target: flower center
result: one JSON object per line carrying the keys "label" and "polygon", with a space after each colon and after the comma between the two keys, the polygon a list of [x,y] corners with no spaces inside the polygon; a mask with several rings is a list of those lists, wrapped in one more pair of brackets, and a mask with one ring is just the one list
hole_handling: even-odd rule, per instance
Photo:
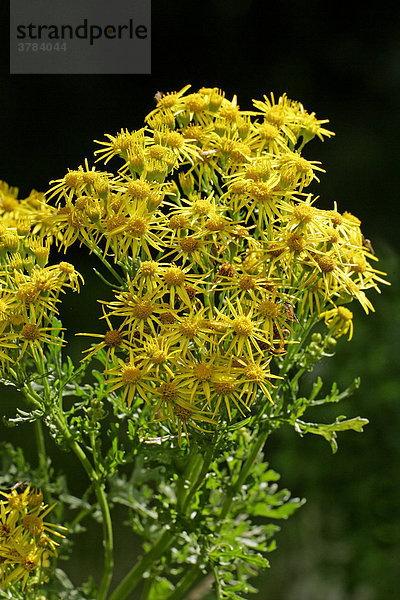
{"label": "flower center", "polygon": [[261,301],[258,307],[259,312],[263,317],[276,318],[278,317],[280,310],[279,305],[271,301],[267,300],[262,300],[264,301]]}
{"label": "flower center", "polygon": [[250,275],[246,275],[241,277],[239,281],[239,285],[240,289],[245,290],[254,290],[256,287],[256,280],[252,277]]}
{"label": "flower center", "polygon": [[236,334],[243,336],[248,336],[252,334],[254,330],[254,325],[252,321],[248,317],[244,316],[239,316],[233,320],[232,326]]}
{"label": "flower center", "polygon": [[322,272],[327,273],[334,271],[336,264],[335,260],[332,257],[328,256],[322,256],[316,261],[319,266]]}
{"label": "flower center", "polygon": [[114,347],[118,346],[122,343],[123,337],[120,331],[116,330],[108,330],[104,336],[104,341],[106,345],[110,347]]}
{"label": "flower center", "polygon": [[186,422],[190,419],[192,415],[191,411],[185,408],[184,408],[178,404],[174,404],[173,409],[174,413],[181,421]]}
{"label": "flower center", "polygon": [[149,194],[151,190],[149,184],[144,181],[137,180],[129,183],[127,191],[132,197],[140,199],[145,199]]}
{"label": "flower center", "polygon": [[140,301],[136,302],[132,309],[132,313],[134,317],[140,319],[144,320],[149,318],[153,314],[154,310],[154,305],[149,301]]}
{"label": "flower center", "polygon": [[279,131],[277,127],[272,124],[273,123],[264,122],[257,130],[260,136],[263,138],[268,141],[276,139],[279,135]]}
{"label": "flower center", "polygon": [[183,147],[185,142],[185,141],[182,135],[175,131],[170,131],[165,137],[165,141],[166,145],[172,148],[178,149]]}
{"label": "flower center", "polygon": [[193,373],[196,378],[197,379],[201,381],[206,381],[210,379],[212,374],[212,367],[208,365],[204,364],[197,364],[193,369]]}
{"label": "flower center", "polygon": [[148,228],[146,221],[142,218],[137,217],[133,217],[128,220],[126,227],[126,232],[131,235],[142,236],[147,232]]}
{"label": "flower center", "polygon": [[200,244],[199,240],[191,236],[190,236],[183,238],[180,243],[181,249],[185,252],[189,253],[194,251],[198,249],[200,245]]}
{"label": "flower center", "polygon": [[255,364],[251,364],[246,367],[244,373],[245,373],[245,377],[251,381],[262,382],[265,378],[265,374],[261,366]]}
{"label": "flower center", "polygon": [[187,220],[185,216],[177,214],[172,216],[169,221],[169,225],[170,229],[180,229],[186,227],[187,223]]}
{"label": "flower center", "polygon": [[213,232],[224,231],[225,227],[225,223],[223,219],[217,217],[213,217],[208,220],[206,224],[206,227],[208,230]]}
{"label": "flower center", "polygon": [[287,246],[291,251],[295,252],[299,252],[303,250],[306,244],[305,240],[304,239],[300,234],[294,233],[288,237],[287,242]]}
{"label": "flower center", "polygon": [[186,319],[180,324],[179,329],[180,333],[186,337],[191,338],[195,337],[196,334],[198,330],[198,324],[194,321],[190,319]]}
{"label": "flower center", "polygon": [[39,517],[35,515],[26,515],[22,520],[22,524],[24,528],[34,535],[40,535],[43,531],[43,520]]}
{"label": "flower center", "polygon": [[232,277],[235,275],[235,271],[233,265],[229,263],[225,263],[220,266],[218,270],[218,274],[221,276],[228,277]]}
{"label": "flower center", "polygon": [[178,396],[178,391],[174,382],[164,382],[159,386],[158,391],[164,401],[171,402],[175,400]]}
{"label": "flower center", "polygon": [[154,261],[143,261],[140,266],[139,271],[140,274],[146,276],[151,276],[156,274],[158,270],[158,263]]}
{"label": "flower center", "polygon": [[165,271],[164,276],[164,280],[167,285],[172,286],[178,286],[183,284],[187,275],[178,267],[170,267]]}
{"label": "flower center", "polygon": [[40,330],[38,326],[34,324],[27,324],[22,327],[21,335],[24,339],[34,341],[32,340],[36,340],[40,338]]}
{"label": "flower center", "polygon": [[141,369],[133,365],[129,365],[125,367],[124,368],[121,375],[121,379],[124,384],[133,384],[137,382],[141,377],[142,373]]}
{"label": "flower center", "polygon": [[301,222],[307,223],[311,221],[312,221],[314,214],[314,209],[312,206],[305,204],[301,205],[297,205],[294,210],[293,213],[295,219]]}
{"label": "flower center", "polygon": [[213,385],[214,389],[218,395],[227,395],[231,393],[235,390],[236,386],[235,385],[232,381],[221,381],[219,382],[214,382]]}
{"label": "flower center", "polygon": [[210,213],[212,209],[212,205],[210,201],[206,200],[202,200],[200,199],[201,200],[196,200],[193,204],[192,208],[192,212],[195,214],[202,215],[202,216],[206,215]]}

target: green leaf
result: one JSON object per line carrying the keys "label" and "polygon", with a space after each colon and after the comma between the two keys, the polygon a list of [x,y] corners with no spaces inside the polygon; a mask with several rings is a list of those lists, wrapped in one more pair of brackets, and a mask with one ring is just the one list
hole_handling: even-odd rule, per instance
{"label": "green leaf", "polygon": [[172,591],[174,587],[170,581],[165,578],[159,578],[156,579],[152,582],[150,591],[148,595],[148,600],[157,600],[167,597],[168,593]]}
{"label": "green leaf", "polygon": [[260,503],[256,505],[252,511],[253,516],[261,516],[269,518],[280,519],[286,519],[294,513],[305,501],[298,498],[294,498],[282,505],[273,507]]}
{"label": "green leaf", "polygon": [[333,402],[337,403],[352,395],[354,391],[358,389],[360,385],[360,378],[356,377],[350,386],[349,386],[342,392],[340,392],[335,382],[333,383],[330,394],[321,399],[315,400],[316,394],[312,394],[310,398],[310,406],[314,406]]}
{"label": "green leaf", "polygon": [[328,424],[309,423],[296,419],[294,423],[295,430],[301,435],[308,433],[311,433],[323,436],[330,444],[334,453],[337,451],[336,433],[340,431],[353,430],[357,432],[362,432],[365,425],[368,424],[368,420],[364,418],[358,417],[347,419],[343,416],[339,416],[334,423]]}

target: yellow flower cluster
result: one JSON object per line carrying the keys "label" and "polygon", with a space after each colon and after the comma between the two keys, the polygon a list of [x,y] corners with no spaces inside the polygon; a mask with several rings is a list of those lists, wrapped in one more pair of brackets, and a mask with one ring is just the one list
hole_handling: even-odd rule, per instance
{"label": "yellow flower cluster", "polygon": [[52,318],[58,314],[59,295],[67,288],[79,291],[79,285],[82,278],[70,263],[64,262],[48,266],[51,244],[53,239],[51,235],[44,236],[39,233],[42,229],[43,194],[32,192],[28,199],[17,200],[17,190],[0,181],[0,373],[8,365],[20,360],[26,352],[36,360],[43,355],[43,344],[61,344],[62,340],[58,336],[59,328],[52,327]]}
{"label": "yellow flower cluster", "polygon": [[[146,116],[144,127],[136,131],[122,130],[114,135],[107,134],[95,154],[107,164],[116,157],[122,164],[116,174],[90,167],[88,162],[52,183],[46,197],[35,198],[35,238],[50,239],[62,250],[79,241],[105,260],[110,259],[122,268],[124,281],[115,292],[115,299],[102,305],[107,330],[96,345],[87,351],[86,359],[96,356],[103,361],[110,396],[117,392],[128,407],[143,401],[157,419],[176,423],[179,441],[188,424],[198,428],[215,424],[219,419],[232,419],[233,409],[246,417],[257,395],[270,397],[271,377],[269,365],[273,356],[284,353],[296,326],[295,315],[304,322],[355,298],[367,312],[374,309],[364,291],[385,282],[371,263],[376,258],[361,234],[360,221],[351,214],[316,208],[314,196],[305,190],[323,171],[319,163],[302,155],[305,144],[315,137],[321,140],[333,134],[317,116],[284,95],[276,100],[273,94],[253,103],[253,111],[241,111],[236,97],[229,101],[218,88],[203,88],[191,94],[188,86],[177,92],[156,94],[157,107]],[[56,307],[51,291],[35,308],[34,317]],[[328,316],[325,323],[335,328],[335,336],[352,330],[352,325],[338,326],[338,319]],[[9,201],[9,209],[16,210],[16,204]],[[6,299],[12,286],[7,282]]]}
{"label": "yellow flower cluster", "polygon": [[64,527],[49,523],[44,520],[52,508],[43,503],[43,497],[41,491],[28,486],[23,492],[13,488],[9,493],[0,492],[0,589],[4,589],[8,586],[21,581],[22,589],[24,589],[29,578],[35,578],[42,568],[49,565],[49,559],[56,554],[56,548],[59,544],[52,538],[55,536],[64,537],[60,532]]}

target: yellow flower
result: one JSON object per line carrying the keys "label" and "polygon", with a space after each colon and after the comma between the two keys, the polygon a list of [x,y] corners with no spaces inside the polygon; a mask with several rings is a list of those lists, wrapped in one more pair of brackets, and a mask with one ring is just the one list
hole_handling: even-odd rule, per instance
{"label": "yellow flower", "polygon": [[189,272],[193,269],[193,264],[190,264],[186,267],[180,267],[172,263],[171,266],[163,268],[162,273],[162,283],[159,288],[159,293],[168,295],[169,303],[172,309],[174,308],[176,300],[179,298],[183,304],[189,308],[193,305],[192,299],[188,293],[187,286],[189,286],[196,292],[202,291],[202,285],[204,285],[207,274],[201,275]]}
{"label": "yellow flower", "polygon": [[117,358],[118,365],[115,366],[105,371],[106,379],[106,383],[109,387],[108,394],[122,389],[121,403],[126,403],[129,409],[136,397],[140,397],[149,405],[149,400],[148,396],[151,391],[151,387],[150,383],[152,378],[148,370],[143,367],[131,349],[129,355],[129,359],[125,363],[122,359]]}
{"label": "yellow flower", "polygon": [[327,326],[335,337],[339,338],[340,336],[349,334],[348,340],[350,341],[353,335],[353,314],[350,310],[343,306],[339,306],[321,313],[319,317],[323,317]]}
{"label": "yellow flower", "polygon": [[3,340],[6,341],[18,342],[18,347],[21,349],[17,360],[20,361],[28,350],[35,361],[39,361],[40,357],[43,358],[44,354],[43,350],[45,345],[61,346],[65,344],[63,339],[52,334],[52,332],[58,332],[64,328],[58,327],[39,327],[38,324],[30,322],[25,322],[20,330],[15,332],[11,332],[3,336]]}
{"label": "yellow flower", "polygon": [[86,193],[90,197],[93,195],[101,195],[106,196],[108,192],[109,182],[113,175],[106,172],[96,171],[95,167],[89,168],[88,161],[85,159],[84,167],[80,165],[77,170],[68,170],[68,173],[61,179],[51,181],[50,184],[55,184],[47,191],[48,201],[55,196],[57,204],[63,199],[70,205],[74,195],[81,195]]}
{"label": "yellow flower", "polygon": [[286,97],[286,93],[279,97],[276,103],[274,95],[272,92],[269,99],[267,95],[263,95],[264,101],[253,100],[253,104],[264,118],[266,122],[273,125],[278,128],[291,144],[296,144],[296,137],[293,130],[296,123],[295,110],[293,110],[294,102]]}
{"label": "yellow flower", "polygon": [[183,358],[187,353],[189,349],[205,351],[205,344],[211,342],[212,338],[205,324],[204,314],[205,312],[204,306],[200,308],[192,306],[190,312],[186,312],[182,315],[176,314],[173,322],[164,324],[163,334],[168,342],[173,346],[179,344],[180,357]]}
{"label": "yellow flower", "polygon": [[165,147],[171,151],[178,161],[186,161],[190,163],[196,162],[200,157],[199,152],[199,148],[194,144],[194,140],[190,140],[186,138],[179,132],[161,124],[158,128],[153,130],[153,138],[150,137],[146,138],[146,144],[151,145],[155,144]]}
{"label": "yellow flower", "polygon": [[48,565],[50,556],[55,556],[58,544],[52,536],[65,537],[61,532],[66,528],[46,522],[44,519],[54,506],[50,507],[43,503],[42,493],[27,486],[22,492],[13,489],[8,493],[0,492],[0,551],[0,588],[6,589],[10,585],[20,582],[23,591],[29,578],[40,566]]}
{"label": "yellow flower", "polygon": [[97,160],[103,160],[105,165],[115,156],[119,156],[125,160],[128,160],[129,154],[138,143],[140,139],[144,141],[144,129],[137,131],[130,132],[126,129],[121,129],[121,131],[115,135],[105,134],[109,141],[101,141],[95,140],[95,143],[105,147],[94,152],[95,155],[101,155]]}
{"label": "yellow flower", "polygon": [[84,351],[86,355],[81,361],[90,360],[95,355],[99,355],[98,357],[101,361],[101,351],[106,349],[105,364],[106,369],[110,360],[114,362],[115,352],[120,349],[129,351],[130,345],[125,339],[129,334],[129,330],[124,330],[124,326],[122,324],[118,329],[114,329],[105,311],[104,306],[102,306],[103,314],[108,326],[108,329],[105,334],[96,334],[78,333],[77,336],[85,336],[101,338],[99,343]]}
{"label": "yellow flower", "polygon": [[115,256],[115,260],[121,260],[128,256],[132,256],[135,260],[140,249],[150,260],[152,256],[151,248],[161,251],[161,241],[160,234],[163,230],[162,222],[164,217],[154,215],[148,211],[144,203],[133,210],[128,209],[128,214],[121,213],[109,215],[104,221],[105,229],[99,239],[105,238],[106,242],[104,252],[106,255],[111,245]]}
{"label": "yellow flower", "polygon": [[253,309],[252,305],[244,307],[241,303],[236,302],[235,307],[227,298],[224,312],[216,311],[225,322],[228,327],[218,342],[219,346],[224,342],[224,352],[229,355],[233,354],[238,357],[241,357],[243,352],[249,357],[253,358],[253,353],[264,354],[263,344],[269,345],[269,342],[260,326],[260,319],[257,317],[253,318]]}
{"label": "yellow flower", "polygon": [[155,99],[157,103],[157,108],[150,112],[146,117],[146,122],[163,110],[165,109],[169,109],[175,114],[182,110],[184,106],[184,99],[182,98],[186,92],[191,86],[186,84],[180,91],[176,92],[166,92],[168,93],[156,92]]}
{"label": "yellow flower", "polygon": [[271,378],[282,379],[281,377],[271,374],[269,368],[272,357],[265,358],[260,356],[254,361],[249,361],[242,359],[237,362],[241,365],[240,369],[241,373],[240,374],[241,379],[244,384],[242,388],[241,395],[244,400],[246,405],[250,407],[253,403],[260,391],[271,403],[273,403],[269,388],[266,386],[274,387],[270,380]]}
{"label": "yellow flower", "polygon": [[201,425],[204,423],[211,425],[218,425],[213,415],[206,411],[198,409],[194,403],[189,403],[182,399],[177,402],[172,402],[172,416],[161,414],[157,421],[168,419],[172,421],[176,427],[178,432],[178,444],[181,448],[182,442],[182,429],[189,446],[189,438],[188,425],[203,433],[212,433],[212,431],[204,429]]}
{"label": "yellow flower", "polygon": [[155,338],[153,336],[144,334],[142,342],[142,350],[138,352],[138,360],[140,360],[144,367],[149,369],[153,375],[157,378],[165,371],[169,377],[174,377],[174,373],[170,365],[176,366],[177,355],[179,355],[179,348],[172,349],[168,340],[162,336]]}
{"label": "yellow flower", "polygon": [[211,400],[210,404],[213,409],[213,417],[220,413],[221,402],[225,408],[229,421],[232,421],[232,410],[235,406],[238,409],[242,416],[246,417],[249,416],[250,408],[242,398],[242,382],[238,379],[237,374],[226,367],[224,372],[216,372],[212,379],[210,396]]}
{"label": "yellow flower", "polygon": [[[63,284],[69,287],[74,291],[80,292],[80,282],[84,285],[84,280],[82,275],[77,271],[73,265],[67,262],[63,261],[58,264],[52,267],[57,271],[58,278]],[[66,280],[69,283],[65,283]]]}
{"label": "yellow flower", "polygon": [[256,136],[258,150],[261,152],[265,150],[272,154],[278,154],[280,151],[288,149],[286,140],[283,134],[275,124],[266,120],[261,123],[256,122],[253,126],[253,130]]}
{"label": "yellow flower", "polygon": [[190,392],[189,397],[191,403],[204,397],[209,404],[211,400],[210,396],[211,382],[215,368],[216,355],[214,354],[203,356],[198,360],[190,353],[188,353],[187,359],[179,362],[176,368],[176,382],[184,382],[185,386]]}
{"label": "yellow flower", "polygon": [[284,188],[289,187],[293,188],[298,187],[299,191],[310,184],[313,179],[319,181],[314,171],[326,172],[320,167],[316,165],[320,164],[316,161],[309,161],[301,156],[299,152],[293,152],[289,150],[277,157],[277,164],[279,168],[280,182]]}

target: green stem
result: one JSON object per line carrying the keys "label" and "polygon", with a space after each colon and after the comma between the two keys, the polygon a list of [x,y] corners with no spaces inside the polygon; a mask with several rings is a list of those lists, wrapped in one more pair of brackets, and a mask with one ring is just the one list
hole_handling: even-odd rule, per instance
{"label": "green stem", "polygon": [[104,551],[104,566],[103,573],[99,588],[97,600],[105,600],[110,586],[112,577],[114,564],[113,547],[113,534],[111,516],[105,492],[104,485],[101,481],[97,472],[93,467],[81,447],[72,436],[65,421],[65,417],[54,410],[53,417],[60,432],[71,449],[75,454],[86,472],[93,486],[102,516],[103,537]]}
{"label": "green stem", "polygon": [[[65,418],[57,405],[52,411],[52,418],[63,438],[79,460],[87,474],[93,486],[102,515],[103,534],[104,546],[104,568],[97,600],[105,600],[111,583],[114,562],[113,553],[113,533],[110,512],[104,488],[104,484],[100,481],[99,476],[88,459],[85,453],[69,431]],[[36,431],[39,449],[39,461],[45,464],[45,451],[43,434],[40,423],[37,421]],[[32,394],[27,385],[24,390],[27,400],[35,406],[42,408],[35,396],[38,396],[34,391]],[[50,390],[47,384],[48,394]],[[49,395],[47,399],[49,402]]]}
{"label": "green stem", "polygon": [[[37,364],[38,371],[43,380],[45,404],[50,408],[50,413],[53,421],[57,426],[58,430],[68,445],[78,458],[87,474],[92,484],[101,511],[102,517],[104,552],[104,568],[102,578],[100,584],[97,600],[105,600],[112,578],[114,562],[113,551],[113,533],[110,512],[104,488],[104,485],[99,474],[88,459],[84,451],[74,438],[69,430],[67,422],[59,404],[54,403],[53,398],[53,393],[50,388],[46,375],[43,357],[41,356]],[[38,405],[42,408],[37,399],[38,395],[34,391],[31,386],[25,386],[25,394],[27,399],[35,405]],[[40,445],[41,460],[45,462],[45,452],[43,435],[40,428],[37,432]]]}
{"label": "green stem", "polygon": [[142,592],[140,600],[147,600],[151,591],[153,581],[152,580],[150,577],[148,577],[145,582]]}
{"label": "green stem", "polygon": [[201,573],[201,569],[198,565],[194,565],[188,569],[171,594],[167,596],[166,600],[182,600],[187,591],[189,591],[194,585]]}
{"label": "green stem", "polygon": [[143,575],[153,564],[157,560],[167,551],[172,544],[175,538],[169,529],[166,529],[159,538],[150,551],[143,555],[110,596],[109,600],[125,600],[136,587],[141,580]]}
{"label": "green stem", "polygon": [[45,442],[41,421],[37,420],[34,423],[35,434],[38,456],[38,463],[45,481],[48,485],[48,473],[47,466]]}
{"label": "green stem", "polygon": [[192,485],[188,489],[183,500],[181,510],[182,514],[185,514],[187,510],[191,500],[194,494],[204,481],[214,454],[214,444],[210,444],[203,459],[201,468],[200,472],[194,473],[196,478],[192,481]]}
{"label": "green stem", "polygon": [[283,376],[289,371],[292,366],[294,357],[299,350],[301,349],[317,321],[315,318],[311,318],[307,325],[304,329],[300,337],[300,343],[296,344],[292,344],[289,348],[288,352],[285,357],[282,368],[279,373],[279,375]]}
{"label": "green stem", "polygon": [[113,268],[105,257],[97,246],[93,246],[95,247],[90,247],[90,248],[99,259],[119,283],[120,285],[124,285],[124,281],[114,268]]}
{"label": "green stem", "polygon": [[258,454],[262,448],[270,432],[269,428],[264,429],[259,431],[254,444],[253,445],[248,456],[241,469],[235,482],[228,488],[225,500],[221,510],[220,519],[220,526],[221,526],[229,511],[234,497],[246,480],[253,466]]}

